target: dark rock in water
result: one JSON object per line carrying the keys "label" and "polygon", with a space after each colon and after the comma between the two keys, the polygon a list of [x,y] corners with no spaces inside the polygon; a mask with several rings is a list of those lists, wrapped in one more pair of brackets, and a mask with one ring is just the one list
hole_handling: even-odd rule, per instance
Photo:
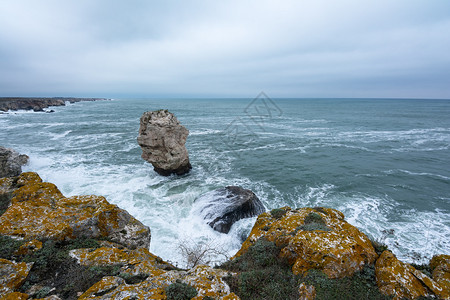
{"label": "dark rock in water", "polygon": [[22,155],[12,149],[6,148],[0,146],[0,177],[9,177],[18,176],[22,172],[21,167],[27,163],[29,158],[27,155]]}
{"label": "dark rock in water", "polygon": [[167,176],[173,173],[180,175],[187,173],[192,168],[189,159],[187,150],[185,144],[189,131],[183,126],[180,123],[174,115],[166,110],[159,110],[146,112],[141,116],[140,121],[139,135],[137,139],[138,143],[142,149],[142,158],[152,164],[156,172],[163,176]]}
{"label": "dark rock in water", "polygon": [[233,224],[240,219],[254,217],[266,211],[262,203],[252,191],[236,186],[228,186],[205,194],[196,200],[195,206],[199,206],[199,212],[201,215],[214,230],[224,233],[228,233]]}

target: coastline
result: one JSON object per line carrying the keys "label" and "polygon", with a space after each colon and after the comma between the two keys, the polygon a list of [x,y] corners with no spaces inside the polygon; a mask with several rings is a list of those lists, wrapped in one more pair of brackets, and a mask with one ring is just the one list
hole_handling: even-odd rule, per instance
{"label": "coastline", "polygon": [[32,110],[36,112],[43,112],[47,108],[53,106],[65,106],[67,101],[73,103],[84,101],[95,101],[110,100],[106,98],[86,98],[64,97],[50,97],[52,98],[44,97],[0,97],[0,112],[7,112],[11,110],[15,111],[18,110]]}

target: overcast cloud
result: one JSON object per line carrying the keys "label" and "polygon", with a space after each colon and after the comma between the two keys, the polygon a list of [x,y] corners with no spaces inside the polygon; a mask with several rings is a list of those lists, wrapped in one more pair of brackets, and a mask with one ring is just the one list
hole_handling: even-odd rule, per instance
{"label": "overcast cloud", "polygon": [[450,98],[450,0],[372,0],[220,1],[202,1],[86,0],[82,1],[44,0],[0,0],[0,96],[64,96],[153,97],[254,97],[262,90],[272,97],[379,97]]}

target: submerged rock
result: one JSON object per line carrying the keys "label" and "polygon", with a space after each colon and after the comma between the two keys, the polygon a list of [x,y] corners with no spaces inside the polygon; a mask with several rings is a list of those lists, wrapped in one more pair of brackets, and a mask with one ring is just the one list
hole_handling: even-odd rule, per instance
{"label": "submerged rock", "polygon": [[20,154],[14,150],[0,146],[0,177],[9,177],[18,176],[22,172],[21,167],[27,163],[29,158],[27,155]]}
{"label": "submerged rock", "polygon": [[228,233],[233,224],[240,219],[254,217],[266,211],[262,203],[254,193],[250,190],[235,186],[228,186],[205,194],[195,201],[195,205],[199,211],[200,214],[214,230],[224,233]]}
{"label": "submerged rock", "polygon": [[29,240],[36,239],[42,239],[69,240],[81,237],[92,238],[107,238],[112,241],[125,246],[131,249],[144,247],[148,248],[150,244],[150,229],[137,220],[124,210],[108,202],[104,197],[91,195],[87,196],[73,196],[66,199],[54,184],[42,181],[36,173],[23,173],[16,180],[17,187],[13,192],[9,207],[0,217],[0,234]]}
{"label": "submerged rock", "polygon": [[303,275],[310,269],[322,270],[330,278],[341,278],[352,275],[356,272],[362,270],[364,265],[373,263],[377,256],[373,247],[367,236],[356,228],[345,221],[342,213],[336,210],[328,208],[304,208],[293,210],[287,207],[260,214],[249,236],[235,256],[236,257],[241,255],[260,238],[264,237],[281,248],[280,256],[288,261],[292,266],[293,273],[297,275]]}
{"label": "submerged rock", "polygon": [[139,134],[137,138],[138,143],[142,149],[142,158],[152,164],[155,171],[161,175],[166,176],[173,174],[181,175],[187,173],[192,168],[189,159],[187,150],[185,146],[186,140],[189,132],[177,119],[173,114],[166,110],[144,112],[140,119],[140,123]]}

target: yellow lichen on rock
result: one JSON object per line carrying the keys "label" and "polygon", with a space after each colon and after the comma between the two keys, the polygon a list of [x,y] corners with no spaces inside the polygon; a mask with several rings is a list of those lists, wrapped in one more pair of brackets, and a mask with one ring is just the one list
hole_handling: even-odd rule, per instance
{"label": "yellow lichen on rock", "polygon": [[432,258],[430,262],[430,266],[432,270],[432,276],[433,280],[437,282],[444,290],[447,293],[443,296],[450,298],[450,255],[437,255]]}
{"label": "yellow lichen on rock", "polygon": [[16,263],[15,262],[0,258],[0,298],[8,295],[13,292],[16,292],[18,288],[22,285],[26,278],[33,264],[31,263],[28,264],[24,262]]}
{"label": "yellow lichen on rock", "polygon": [[133,249],[143,247],[148,248],[150,241],[150,230],[127,212],[108,202],[104,197],[91,195],[87,196],[76,196],[65,198],[54,184],[43,182],[36,173],[24,173],[17,179],[22,185],[13,192],[11,204],[4,214],[0,216],[0,234],[23,238],[27,240],[43,238],[47,239],[66,240],[81,237],[95,238],[106,237],[113,241]]}
{"label": "yellow lichen on rock", "polygon": [[386,295],[391,296],[396,300],[405,298],[408,299],[415,299],[422,296],[425,297],[432,296],[431,291],[443,299],[447,299],[449,296],[448,291],[438,283],[427,276],[410,265],[399,261],[392,252],[385,250],[380,256],[376,262],[375,269],[377,284],[381,292]]}
{"label": "yellow lichen on rock", "polygon": [[84,266],[96,266],[119,265],[121,266],[121,273],[133,275],[145,274],[149,276],[156,276],[166,272],[162,269],[175,269],[175,267],[170,264],[165,262],[160,258],[150,253],[148,249],[142,248],[133,250],[103,247],[94,250],[90,249],[77,249],[70,251],[70,255],[74,258],[77,259],[80,264]]}
{"label": "yellow lichen on rock", "polygon": [[21,256],[26,255],[39,250],[42,249],[43,245],[41,241],[37,240],[34,240],[27,242],[20,246],[19,249],[13,254]]}
{"label": "yellow lichen on rock", "polygon": [[303,274],[310,269],[320,269],[331,278],[340,278],[351,275],[362,269],[365,264],[373,263],[377,256],[371,243],[367,236],[356,228],[345,221],[342,212],[329,208],[304,208],[293,210],[288,207],[284,207],[275,211],[263,213],[259,216],[249,236],[235,257],[242,255],[252,245],[260,238],[264,236],[267,240],[271,241],[281,248],[280,256],[287,259],[293,266],[292,270],[294,274]]}
{"label": "yellow lichen on rock", "polygon": [[12,292],[2,296],[0,294],[0,300],[25,300],[29,298],[29,295],[24,293],[16,292]]}
{"label": "yellow lichen on rock", "polygon": [[204,266],[198,266],[188,271],[163,271],[158,275],[152,275],[140,283],[134,284],[126,284],[124,280],[118,277],[111,276],[105,277],[90,288],[79,298],[80,300],[93,299],[123,299],[126,297],[133,297],[136,299],[166,299],[165,288],[171,284],[180,281],[187,283],[196,289],[198,293],[194,299],[203,299],[203,297],[209,296],[215,299],[239,299],[235,294],[230,292],[228,285],[224,282],[222,278],[227,276],[228,272],[202,265]]}

